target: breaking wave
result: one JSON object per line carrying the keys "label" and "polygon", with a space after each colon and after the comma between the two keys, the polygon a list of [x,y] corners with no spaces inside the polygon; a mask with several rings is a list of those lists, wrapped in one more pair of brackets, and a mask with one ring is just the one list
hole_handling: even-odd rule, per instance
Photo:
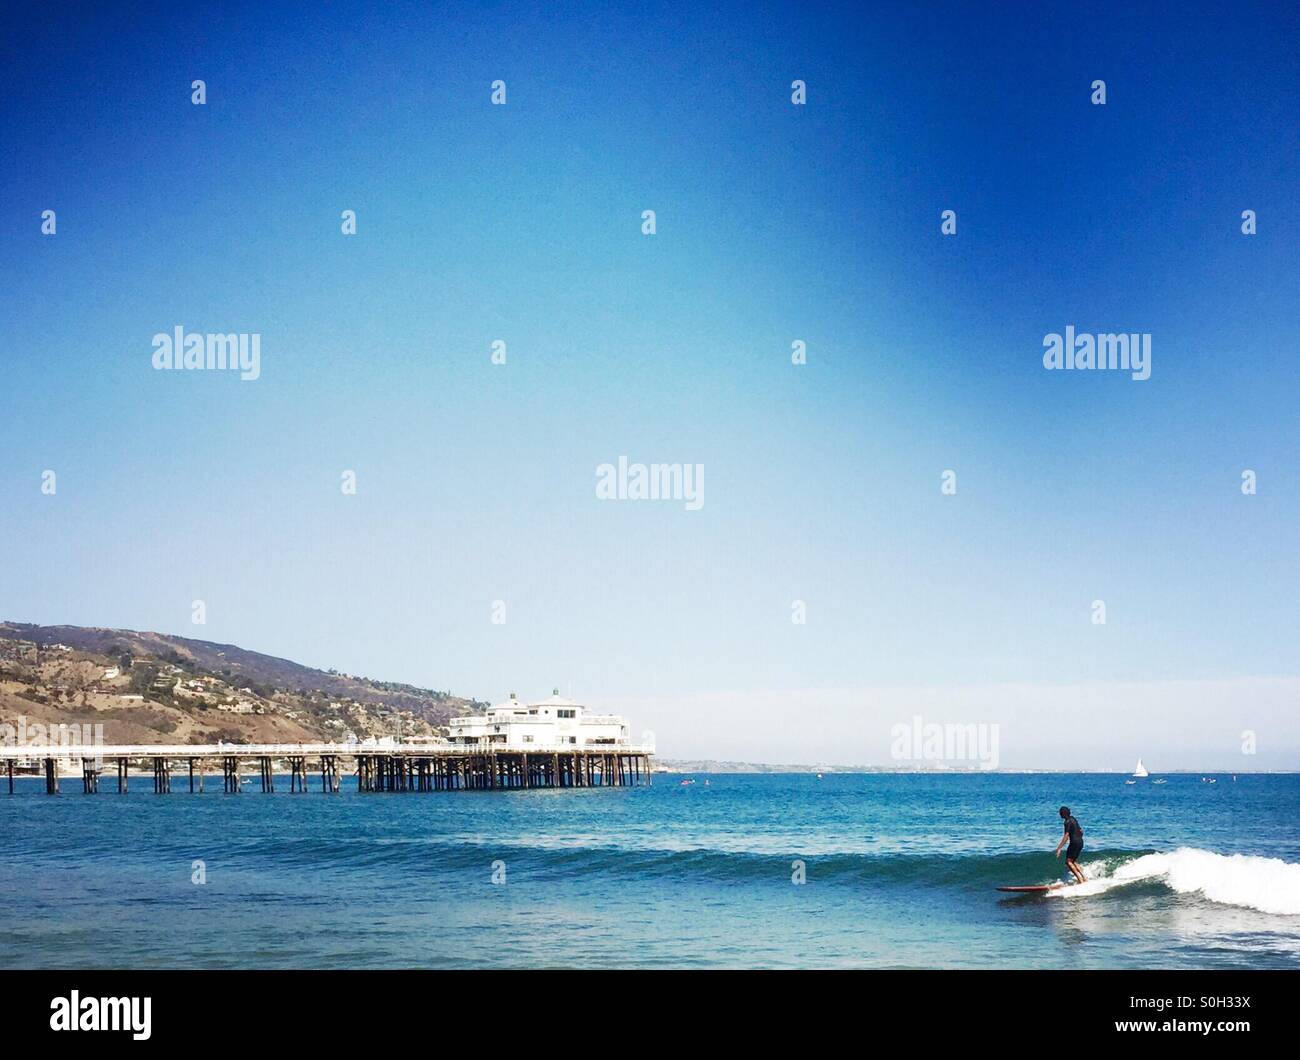
{"label": "breaking wave", "polygon": [[1179,848],[1169,853],[1148,853],[1129,860],[1083,862],[1084,872],[1090,876],[1087,883],[1051,892],[1053,897],[1076,898],[1099,894],[1136,883],[1157,881],[1178,894],[1199,895],[1210,901],[1279,915],[1300,916],[1300,865],[1262,856],[1226,855],[1193,848]]}

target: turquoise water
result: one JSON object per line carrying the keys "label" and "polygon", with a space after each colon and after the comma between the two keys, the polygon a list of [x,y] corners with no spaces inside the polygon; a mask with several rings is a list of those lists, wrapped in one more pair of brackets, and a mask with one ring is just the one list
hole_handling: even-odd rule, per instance
{"label": "turquoise water", "polygon": [[[348,787],[340,794],[152,795],[145,777],[123,798],[107,777],[100,795],[82,795],[79,780],[65,780],[61,797],[45,796],[39,780],[23,779],[15,796],[0,795],[0,949],[8,967],[721,967],[1300,967],[1300,776],[1170,776],[1164,786],[1111,775],[827,775],[697,775],[694,786],[662,774],[651,788],[363,795]],[[1007,897],[994,886],[1060,879],[1065,865],[1052,857],[1065,801],[1087,831],[1083,867],[1096,879],[1079,891],[1046,897]],[[204,861],[206,883],[192,883],[195,859]],[[807,883],[791,882],[801,860]]]}

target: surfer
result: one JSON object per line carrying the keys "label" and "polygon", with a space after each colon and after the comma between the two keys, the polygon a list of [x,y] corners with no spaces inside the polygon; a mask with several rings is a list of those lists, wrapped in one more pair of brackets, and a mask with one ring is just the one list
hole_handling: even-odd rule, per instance
{"label": "surfer", "polygon": [[1086,882],[1086,878],[1078,863],[1078,859],[1083,847],[1083,830],[1076,818],[1072,816],[1068,806],[1062,806],[1058,812],[1064,823],[1063,834],[1055,850],[1055,855],[1059,857],[1063,846],[1068,845],[1066,852],[1066,863],[1078,883]]}

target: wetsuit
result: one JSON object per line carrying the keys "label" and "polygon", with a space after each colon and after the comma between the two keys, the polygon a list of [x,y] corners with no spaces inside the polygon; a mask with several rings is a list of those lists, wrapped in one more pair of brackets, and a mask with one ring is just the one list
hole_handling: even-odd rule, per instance
{"label": "wetsuit", "polygon": [[1076,862],[1083,848],[1083,830],[1074,816],[1069,816],[1064,821],[1064,834],[1070,838],[1066,853],[1067,860]]}

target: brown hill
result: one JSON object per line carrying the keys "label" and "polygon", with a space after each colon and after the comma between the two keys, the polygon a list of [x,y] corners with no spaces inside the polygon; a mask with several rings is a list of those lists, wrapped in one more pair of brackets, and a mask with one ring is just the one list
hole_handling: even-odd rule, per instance
{"label": "brown hill", "polygon": [[207,742],[211,740],[270,742],[394,735],[428,735],[452,717],[485,705],[444,691],[320,670],[239,647],[164,634],[115,629],[0,622],[0,723],[25,718],[29,724],[103,724],[105,742]]}

